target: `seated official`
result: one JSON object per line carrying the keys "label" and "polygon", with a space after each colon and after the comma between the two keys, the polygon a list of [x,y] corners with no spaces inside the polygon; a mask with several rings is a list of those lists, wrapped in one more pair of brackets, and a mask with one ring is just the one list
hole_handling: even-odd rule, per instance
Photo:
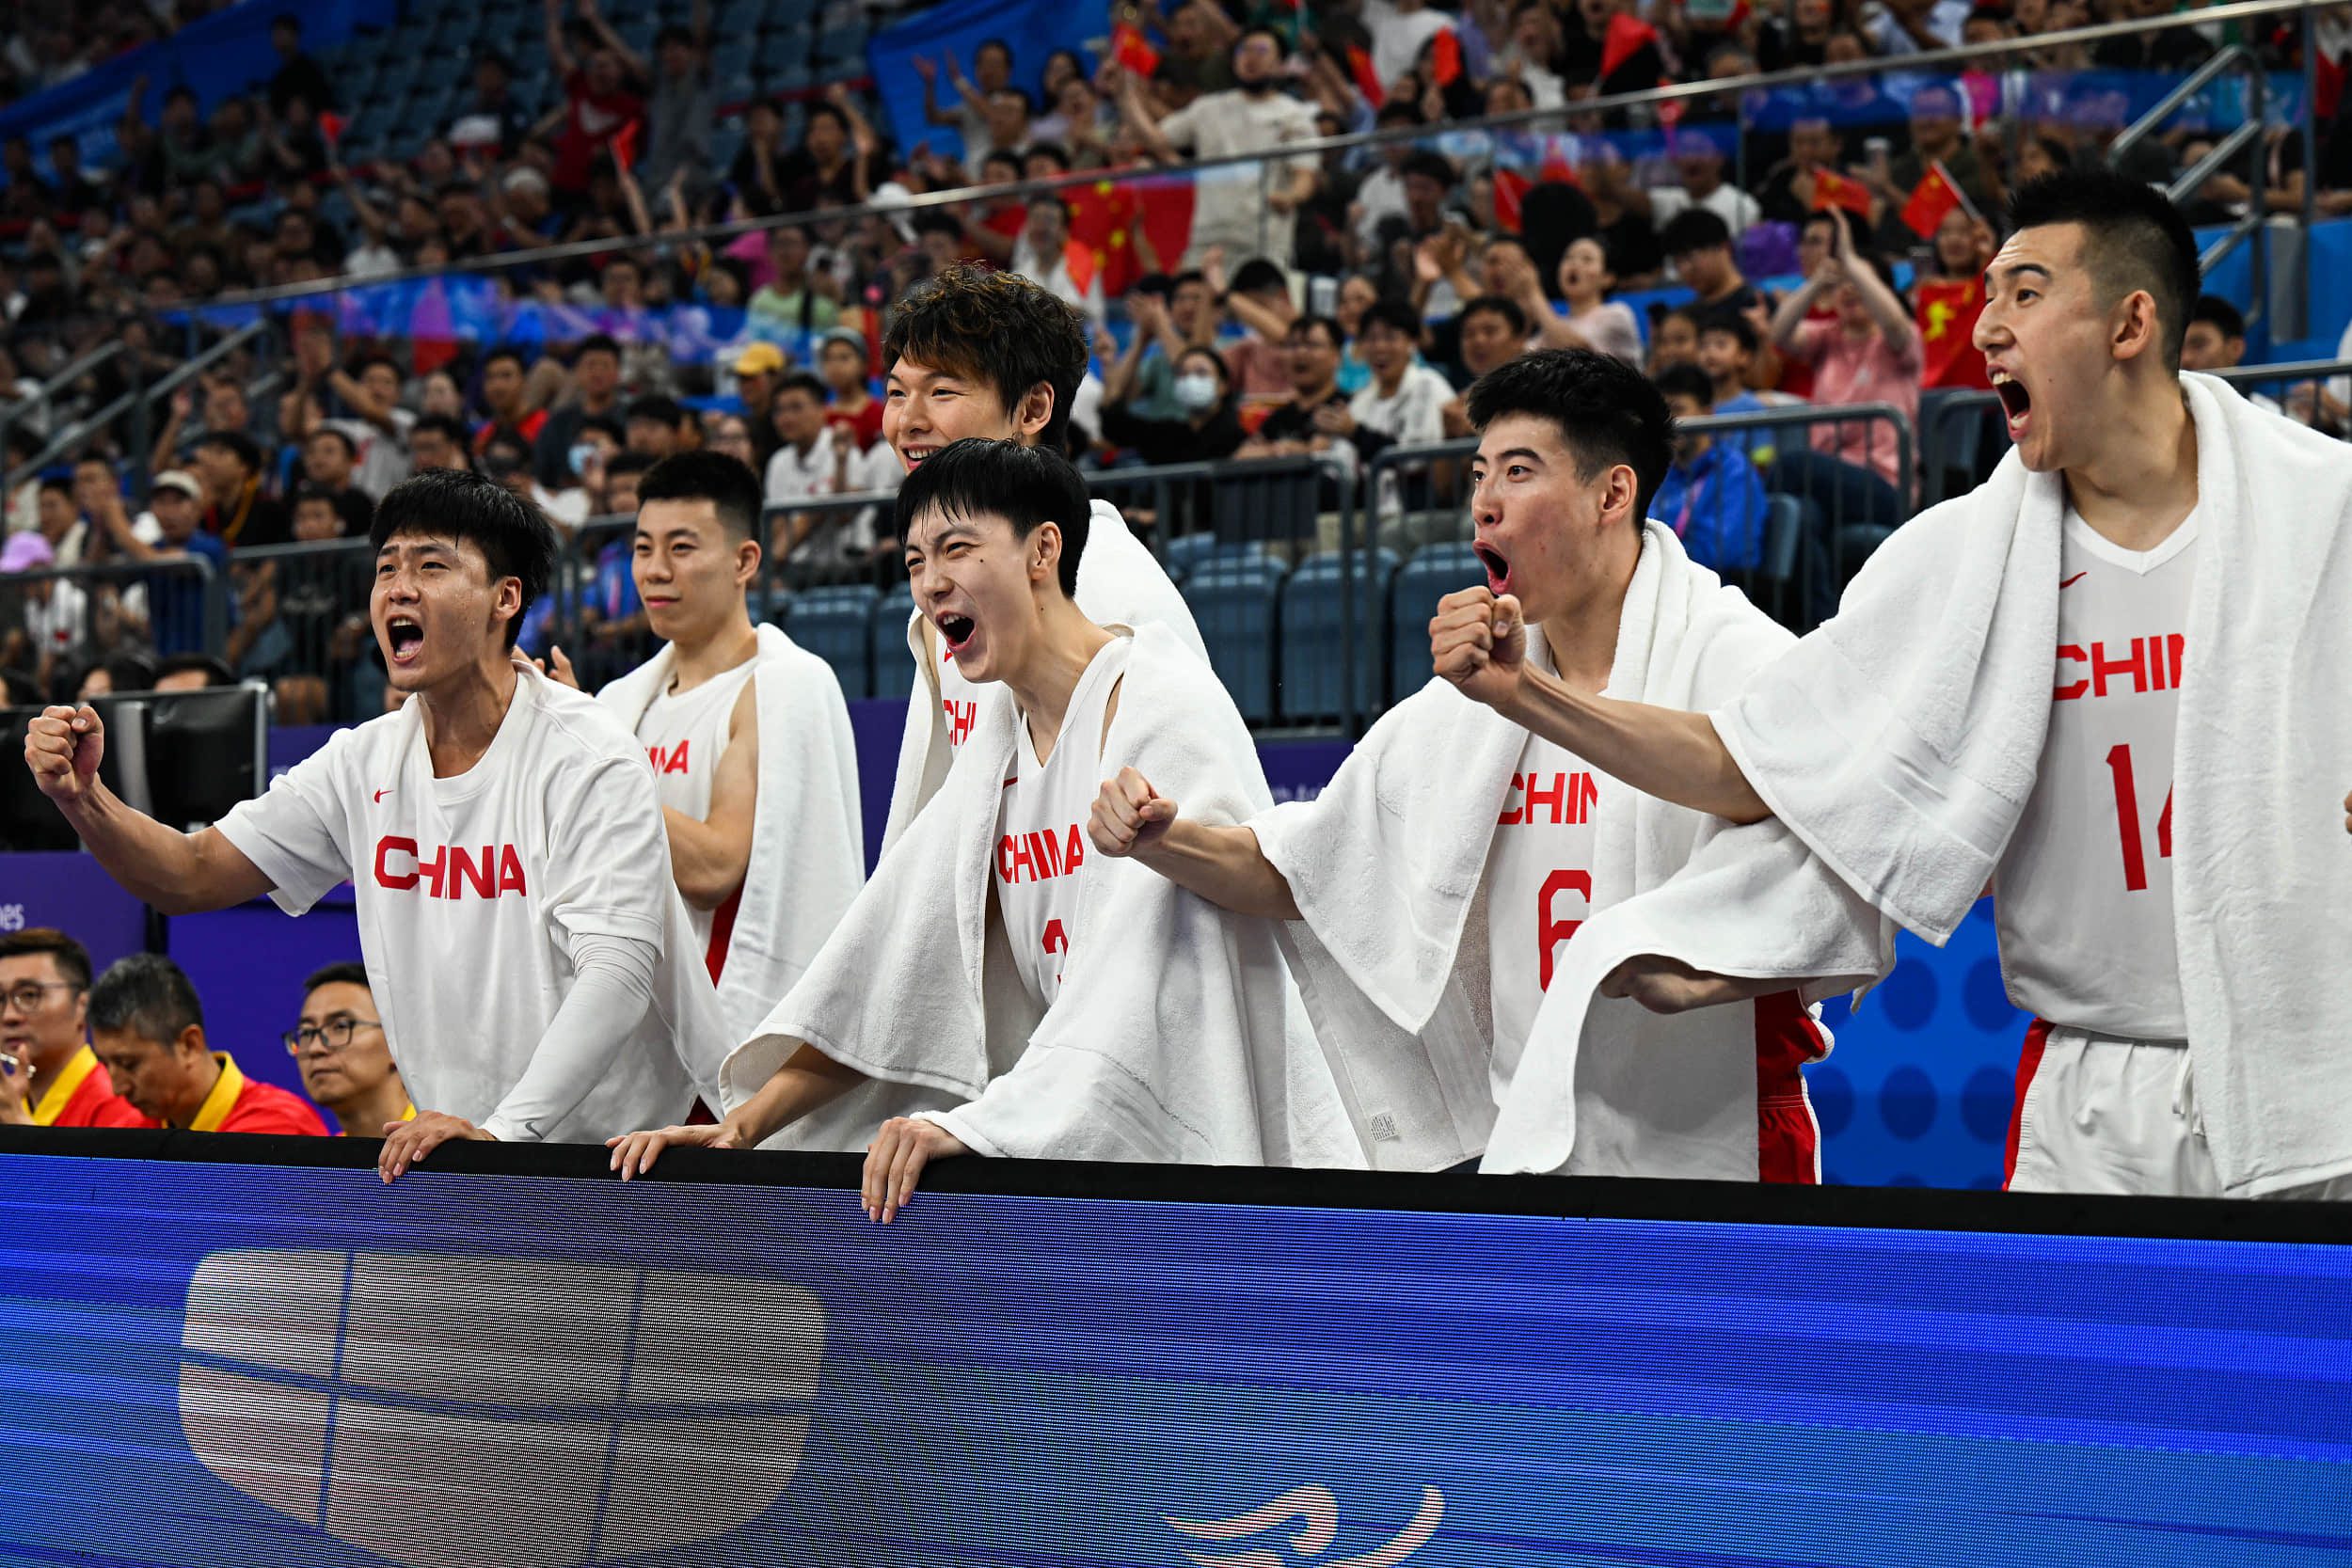
{"label": "seated official", "polygon": [[300,1070],[305,1093],[336,1118],[342,1135],[378,1137],[391,1125],[415,1120],[416,1111],[393,1061],[364,964],[343,961],[316,970],[305,982],[299,1022],[283,1037]]}
{"label": "seated official", "polygon": [[89,1048],[86,1031],[92,966],[83,944],[59,930],[35,927],[0,937],[0,1125],[121,1127],[146,1125],[146,1117],[114,1092],[109,1074]]}
{"label": "seated official", "polygon": [[289,1091],[245,1076],[229,1053],[209,1049],[199,997],[183,971],[161,955],[140,954],[121,959],[98,977],[89,993],[88,1016],[97,1055],[119,1093],[150,1121],[169,1128],[203,1132],[325,1135],[325,1126],[310,1105]]}

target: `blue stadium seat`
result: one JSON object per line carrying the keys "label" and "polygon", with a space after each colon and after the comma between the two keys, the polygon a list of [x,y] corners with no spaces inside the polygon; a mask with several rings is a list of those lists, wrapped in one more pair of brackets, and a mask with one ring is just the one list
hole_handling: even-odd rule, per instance
{"label": "blue stadium seat", "polygon": [[917,671],[907,640],[908,620],[915,609],[911,590],[902,584],[880,598],[874,607],[870,626],[870,646],[872,665],[872,694],[879,698],[900,698],[912,692]]}
{"label": "blue stadium seat", "polygon": [[1187,576],[1181,592],[1193,612],[1210,654],[1213,666],[1246,720],[1253,723],[1270,722],[1275,715],[1277,610],[1286,569],[1270,560],[1215,561]]}
{"label": "blue stadium seat", "polygon": [[1379,706],[1381,690],[1381,613],[1397,562],[1393,553],[1384,548],[1356,559],[1352,606],[1347,589],[1346,560],[1340,552],[1326,552],[1304,560],[1287,579],[1280,606],[1280,704],[1284,720],[1301,722],[1340,719],[1348,689],[1343,655],[1349,623],[1354,626],[1354,714],[1368,715]]}
{"label": "blue stadium seat", "polygon": [[755,56],[755,70],[771,78],[793,66],[804,67],[808,58],[808,45],[805,34],[796,31],[770,34],[759,42]]}
{"label": "blue stadium seat", "polygon": [[1396,572],[1391,585],[1390,637],[1391,702],[1400,701],[1420,689],[1431,676],[1428,626],[1438,600],[1447,594],[1486,582],[1485,570],[1467,542],[1424,546]]}
{"label": "blue stadium seat", "polygon": [[812,53],[812,60],[822,68],[854,64],[862,68],[865,63],[868,31],[862,24],[827,29],[818,35]]}
{"label": "blue stadium seat", "polygon": [[715,11],[712,24],[714,40],[720,43],[722,54],[736,47],[756,30],[766,17],[768,7],[759,0],[728,0]]}
{"label": "blue stadium seat", "polygon": [[857,701],[870,694],[872,666],[870,624],[879,591],[870,584],[813,589],[792,596],[783,607],[783,626],[791,640],[831,663],[847,698]]}

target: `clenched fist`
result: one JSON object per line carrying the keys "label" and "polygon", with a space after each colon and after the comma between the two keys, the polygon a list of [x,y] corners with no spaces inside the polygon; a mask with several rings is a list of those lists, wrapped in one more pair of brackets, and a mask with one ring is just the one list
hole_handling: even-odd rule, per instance
{"label": "clenched fist", "polygon": [[1487,587],[1476,586],[1443,596],[1430,626],[1433,673],[1455,684],[1468,697],[1498,708],[1513,694],[1525,665],[1526,650],[1525,628],[1518,601],[1512,595],[1496,596]]}
{"label": "clenched fist", "polygon": [[41,792],[62,807],[77,804],[87,796],[97,776],[103,749],[103,725],[95,710],[87,705],[78,707],[50,706],[29,723],[25,746],[25,759]]}
{"label": "clenched fist", "polygon": [[1122,768],[1117,776],[1104,784],[1090,815],[1089,829],[1090,840],[1103,854],[1122,858],[1147,850],[1162,838],[1178,815],[1177,802],[1158,795],[1148,781],[1134,768]]}

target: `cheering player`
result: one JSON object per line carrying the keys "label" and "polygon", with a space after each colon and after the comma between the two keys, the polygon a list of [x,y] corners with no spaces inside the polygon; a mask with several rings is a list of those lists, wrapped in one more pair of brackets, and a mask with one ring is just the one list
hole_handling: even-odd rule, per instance
{"label": "cheering player", "polygon": [[339,735],[215,827],[184,834],[129,809],[98,778],[104,731],[93,709],[52,707],[30,724],[25,754],[37,780],[103,867],[128,891],[168,914],[220,908],[266,894],[295,914],[344,879],[354,882],[364,961],[395,1061],[421,1112],[413,1122],[387,1124],[379,1168],[389,1181],[451,1137],[577,1142],[685,1113],[695,1088],[680,1052],[717,1052],[724,1033],[670,876],[664,824],[638,741],[591,700],[514,662],[511,648],[523,614],[547,584],[555,546],[549,525],[526,500],[470,472],[437,470],[403,482],[378,506],[372,534],[377,560],[369,612],[392,688],[409,698],[400,709]]}
{"label": "cheering player", "polygon": [[[897,513],[919,607],[968,677],[1006,687],[1010,700],[988,705],[937,797],[882,863],[808,973],[727,1063],[721,1081],[731,1109],[720,1126],[675,1126],[614,1140],[613,1167],[633,1179],[672,1144],[752,1147],[869,1079],[917,1086],[932,1094],[930,1108],[883,1123],[869,1150],[863,1202],[876,1220],[894,1216],[930,1160],[962,1154],[1277,1164],[1347,1154],[1334,1104],[1294,1098],[1293,998],[1272,922],[1227,915],[1136,868],[1088,853],[1082,826],[1104,768],[1148,768],[1176,779],[1214,819],[1263,808],[1269,797],[1248,729],[1216,678],[1168,626],[1106,627],[1088,619],[1072,598],[1091,521],[1083,482],[1060,456],[1002,441],[961,441],[927,459],[899,492]],[[1321,1069],[1301,1032],[1304,1066]]]}
{"label": "cheering player", "polygon": [[[887,372],[882,433],[910,473],[948,443],[966,438],[1008,440],[1060,451],[1089,356],[1083,318],[1075,309],[1025,277],[974,266],[953,266],[908,293],[894,308],[882,347]],[[908,625],[918,673],[910,700],[884,838],[886,850],[944,780],[954,751],[972,733],[985,705],[1002,700],[997,685],[975,682],[958,670],[918,605]],[[1099,624],[1165,625],[1204,663],[1207,654],[1189,610],[1149,549],[1134,537],[1117,508],[1096,499],[1076,592],[1078,609]]]}
{"label": "cheering player", "polygon": [[[1630,784],[1740,821],[1777,816],[1881,911],[1941,942],[1992,879],[2003,968],[2012,1001],[2038,1015],[2026,1038],[2010,1135],[2011,1188],[2158,1195],[2341,1196],[2352,1182],[2352,969],[2340,912],[2352,899],[2352,853],[2329,832],[2334,783],[2352,772],[2352,719],[2343,689],[2352,647],[2352,459],[2342,445],[2252,406],[2223,383],[2177,369],[2200,270],[2190,229],[2163,195],[2118,174],[2088,170],[2049,176],[2020,189],[1976,331],[2016,449],[1983,488],[1916,517],[1876,552],[1829,621],[1709,717],[1578,691],[1511,657],[1501,631],[1464,648],[1452,673],[1470,689]],[[1721,955],[1778,923],[1769,887],[1734,901],[1668,886],[1638,915],[1673,939],[1614,977],[1617,989],[1737,995]],[[1802,934],[1782,927],[1784,974],[1809,967]]]}

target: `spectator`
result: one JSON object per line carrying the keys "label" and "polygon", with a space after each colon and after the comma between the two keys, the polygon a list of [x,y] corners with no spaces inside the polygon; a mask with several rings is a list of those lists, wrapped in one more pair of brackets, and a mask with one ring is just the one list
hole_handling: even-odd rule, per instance
{"label": "spectator", "polygon": [[196,443],[193,467],[203,487],[203,530],[229,546],[282,544],[292,537],[290,521],[281,506],[262,492],[262,456],[254,439],[239,431],[220,431],[208,434]]}
{"label": "spectator", "polygon": [[499,432],[481,451],[481,470],[518,497],[536,505],[555,527],[560,538],[567,540],[589,517],[587,492],[579,486],[553,492],[536,483],[531,447],[510,433]]}
{"label": "spectator", "polygon": [[303,446],[303,473],[313,494],[324,496],[339,516],[338,535],[349,537],[366,537],[373,515],[373,501],[353,483],[358,451],[347,434],[338,427],[323,425],[312,432]]}
{"label": "spectator", "polygon": [[1940,222],[1926,261],[1915,277],[1914,318],[1922,342],[1924,388],[1982,389],[1988,386],[1984,356],[1973,344],[1974,330],[1984,306],[1983,275],[1999,246],[1991,226],[1962,208],[1955,208]]}
{"label": "spectator", "polygon": [[[2181,352],[2181,369],[2191,372],[2217,372],[2241,366],[2248,349],[2245,318],[2233,304],[2218,295],[2201,293],[2195,302]],[[2284,412],[2277,399],[2257,391],[2246,389],[2249,400],[2274,412]]]}
{"label": "spectator", "polygon": [[1118,397],[1119,380],[1114,376],[1102,412],[1103,438],[1134,452],[1150,466],[1218,460],[1233,455],[1244,440],[1231,373],[1223,357],[1212,348],[1194,347],[1184,350],[1177,357],[1170,394],[1182,416],[1174,420],[1141,418]]}
{"label": "spectator", "polygon": [[1018,87],[1005,86],[991,89],[985,96],[982,114],[983,135],[979,140],[965,144],[965,167],[976,182],[991,182],[985,178],[990,158],[1008,155],[1017,163],[1025,157],[1034,136],[1031,128],[1033,105],[1028,94]]}
{"label": "spectator", "polygon": [[776,444],[772,422],[772,404],[775,388],[787,364],[783,352],[772,343],[755,342],[745,346],[733,361],[732,370],[739,400],[742,404],[757,459],[753,467],[763,473]]}
{"label": "spectator", "polygon": [[493,437],[501,434],[516,437],[529,451],[548,422],[548,411],[532,406],[527,367],[520,354],[510,347],[494,348],[482,361],[480,394],[488,419],[477,425],[471,438],[474,451],[483,451]]}
{"label": "spectator", "polygon": [[1409,446],[1436,443],[1443,438],[1443,408],[1454,392],[1442,375],[1415,360],[1421,318],[1404,301],[1388,299],[1376,302],[1367,311],[1357,341],[1371,372],[1371,381],[1353,397],[1343,417],[1328,420],[1331,435],[1350,439],[1367,462],[1391,444]]}
{"label": "spectator", "polygon": [[[767,466],[764,484],[766,503],[772,507],[793,505],[835,492],[844,454],[825,416],[826,388],[815,375],[803,372],[787,375],[779,383],[772,404],[772,420],[780,444]],[[788,557],[813,525],[813,517],[780,540],[779,556]]]}
{"label": "spectator", "polygon": [[410,452],[416,472],[433,469],[470,469],[471,436],[461,420],[448,414],[429,413],[419,416],[410,432]]}
{"label": "spectator", "polygon": [[1763,304],[1763,296],[1742,275],[1735,258],[1733,231],[1721,215],[1708,209],[1681,213],[1662,227],[1660,242],[1679,280],[1693,291],[1699,309],[1748,312]]}
{"label": "spectator", "polygon": [[1290,370],[1291,398],[1268,413],[1243,456],[1281,456],[1328,449],[1333,432],[1325,428],[1344,412],[1347,396],[1338,384],[1343,332],[1336,322],[1327,317],[1302,316],[1293,323],[1283,343]]}
{"label": "spectator", "polygon": [[315,1112],[296,1095],[245,1075],[230,1054],[208,1049],[198,993],[177,964],[160,955],[139,954],[121,959],[98,977],[89,993],[88,1015],[97,1056],[107,1069],[117,1091],[152,1123],[201,1132],[326,1134]]}
{"label": "spectator", "polygon": [[1172,386],[1176,358],[1188,348],[1215,348],[1217,317],[1213,290],[1202,273],[1188,272],[1170,280],[1143,277],[1128,293],[1128,307],[1135,332],[1129,347],[1141,356],[1134,362],[1136,383],[1130,388],[1114,387],[1110,396],[1123,403],[1139,418],[1165,420],[1181,420],[1185,414],[1173,401]]}
{"label": "spectator", "polygon": [[28,674],[44,694],[49,690],[60,667],[79,657],[89,638],[88,593],[70,578],[41,577],[24,580],[18,575],[43,572],[57,565],[50,541],[38,531],[10,535],[0,550],[0,579],[9,579],[8,599],[21,603],[22,622],[14,627],[0,625],[0,663]]}
{"label": "spectator", "polygon": [[1712,386],[1708,374],[1692,364],[1674,365],[1656,380],[1677,423],[1674,460],[1652,502],[1651,515],[1674,530],[1692,560],[1721,573],[1752,571],[1761,564],[1768,511],[1767,498],[1756,465],[1740,451],[1705,433],[1686,428],[1689,421],[1705,418],[1711,411]]}
{"label": "spectator", "polygon": [[2007,196],[1991,166],[1964,136],[1965,106],[1958,90],[1940,82],[1922,85],[1914,92],[1909,112],[1911,147],[1883,166],[1875,166],[1867,172],[1885,208],[1877,231],[1882,247],[1899,252],[1917,240],[1899,215],[1922,179],[1938,164],[1979,214],[1997,211],[2006,205]]}
{"label": "spectator", "polygon": [[[1390,219],[1404,219],[1406,213],[1405,183],[1406,166],[1416,150],[1415,142],[1401,135],[1377,145],[1374,166],[1363,177],[1355,193],[1350,226],[1361,249],[1369,253],[1378,246],[1383,225]],[[1411,103],[1391,99],[1382,105],[1375,119],[1375,130],[1401,132],[1423,124],[1419,108]]]}
{"label": "spectator", "polygon": [[1268,407],[1290,397],[1292,390],[1288,352],[1284,347],[1290,326],[1299,312],[1284,270],[1262,257],[1246,261],[1226,284],[1221,256],[1211,256],[1204,277],[1212,298],[1207,309],[1214,323],[1216,298],[1222,294],[1227,310],[1244,327],[1244,337],[1222,347],[1231,379],[1244,406]]}
{"label": "spectator", "polygon": [[1025,203],[1026,220],[1010,256],[1008,270],[1031,279],[1081,311],[1090,330],[1101,327],[1104,318],[1104,300],[1091,250],[1070,236],[1070,204],[1054,192],[1042,192],[1030,196]]}
{"label": "spectator", "polygon": [[[1841,214],[1836,254],[1780,305],[1772,321],[1772,335],[1791,357],[1813,368],[1814,403],[1825,405],[1889,402],[1916,428],[1921,370],[1920,341],[1909,314],[1883,277],[1883,264],[1874,256],[1856,250]],[[1810,450],[1780,452],[1773,488],[1815,499],[1825,516],[1836,522],[1867,522],[1891,530],[1905,516],[1909,477],[1901,471],[1898,432],[1883,419],[1816,425]],[[1815,297],[1833,294],[1838,312],[1834,324],[1804,319]]]}
{"label": "spectator", "polygon": [[766,333],[792,332],[808,333],[832,327],[838,321],[839,303],[825,293],[826,278],[809,270],[810,242],[806,230],[795,225],[771,230],[767,243],[770,280],[751,296],[747,309],[754,328]]}
{"label": "spectator", "polygon": [[721,413],[706,417],[705,450],[731,456],[755,472],[760,472],[747,420],[740,415]]}
{"label": "spectator", "polygon": [[866,202],[871,193],[866,164],[878,139],[864,120],[845,85],[835,83],[825,99],[809,106],[801,145],[782,159],[775,175],[781,198],[780,211],[810,211],[825,205],[855,206]]}
{"label": "spectator", "polygon": [[590,419],[612,419],[621,411],[621,350],[614,338],[599,332],[583,339],[574,356],[570,378],[570,394],[548,410],[534,443],[534,468],[540,483],[550,491],[578,483],[569,456],[583,423]]}
{"label": "spectator", "polygon": [[822,338],[818,356],[818,373],[829,394],[825,416],[828,425],[847,429],[851,443],[859,452],[868,451],[882,437],[883,404],[871,395],[867,346],[863,335],[847,327],[833,329]]}
{"label": "spectator", "polygon": [[1638,366],[1642,358],[1640,325],[1629,306],[1607,297],[1616,283],[1605,244],[1597,236],[1586,235],[1572,241],[1563,253],[1556,277],[1566,310],[1555,312],[1544,298],[1533,264],[1513,272],[1514,294],[1539,334],[1541,346],[1552,348],[1589,348]]}
{"label": "spectator", "polygon": [[1631,208],[1640,213],[1645,205],[1652,221],[1659,226],[1669,259],[1676,257],[1672,233],[1676,221],[1692,212],[1711,214],[1731,233],[1742,232],[1762,219],[1761,206],[1754,196],[1724,180],[1725,155],[1717,132],[1708,126],[1685,126],[1673,133],[1669,143],[1678,183],[1632,193]]}
{"label": "spectator", "polygon": [[415,1119],[415,1110],[394,1064],[365,966],[352,961],[326,965],[306,978],[297,1025],[283,1037],[296,1062],[306,1094],[334,1117],[342,1134],[378,1138],[389,1124]]}
{"label": "spectator", "polygon": [[199,652],[188,652],[167,657],[158,660],[151,689],[158,692],[184,692],[232,687],[237,678],[223,660],[212,655]]}
{"label": "spectator", "polygon": [[662,24],[654,39],[655,65],[646,110],[646,144],[633,175],[646,191],[660,191],[676,180],[690,199],[696,199],[711,181],[709,132],[720,117],[709,69],[707,0],[696,0],[691,27],[673,23]]}
{"label": "spectator", "polygon": [[745,141],[727,170],[726,182],[744,216],[756,218],[771,216],[787,210],[787,179],[790,167],[783,134],[784,121],[779,107],[771,99],[756,97],[744,111]]}
{"label": "spectator", "polygon": [[468,100],[456,109],[441,129],[441,136],[455,150],[475,156],[502,158],[513,155],[529,131],[533,116],[515,98],[512,86],[515,69],[512,60],[501,51],[491,49],[475,52],[472,62],[472,87]]}
{"label": "spectator", "polygon": [[560,0],[545,0],[545,31],[550,62],[562,79],[565,96],[555,143],[555,161],[549,177],[560,196],[576,207],[587,197],[594,164],[625,127],[642,120],[645,105],[631,85],[644,79],[634,55],[596,12],[592,0],[580,0],[581,23],[570,38],[560,19]]}
{"label": "spectator", "polygon": [[296,14],[282,12],[273,18],[270,28],[271,42],[281,63],[267,86],[267,102],[273,115],[283,120],[297,101],[312,113],[334,110],[338,102],[331,82],[318,62],[301,49],[301,23]]}
{"label": "spectator", "polygon": [[1014,55],[1009,44],[998,39],[989,39],[974,49],[974,73],[967,79],[951,50],[945,56],[946,71],[961,103],[956,109],[944,109],[937,101],[938,65],[926,56],[914,56],[912,64],[923,83],[926,121],[931,126],[954,128],[966,150],[985,145],[989,137],[988,95],[1010,85]]}
{"label": "spectator", "polygon": [[[1156,116],[1133,74],[1119,71],[1120,105],[1124,123],[1162,163],[1177,163],[1179,147],[1204,160],[1271,151],[1280,147],[1314,138],[1313,110],[1281,92],[1287,49],[1280,35],[1267,26],[1249,26],[1232,44],[1233,91],[1209,93],[1166,117]],[[1194,216],[1182,265],[1197,268],[1212,247],[1220,246],[1231,259],[1263,255],[1286,264],[1293,254],[1293,214],[1313,191],[1317,176],[1314,159],[1295,157],[1204,174],[1197,178]]]}
{"label": "spectator", "polygon": [[1695,363],[1697,359],[1701,316],[1697,308],[1687,305],[1672,308],[1656,315],[1652,331],[1646,372],[1654,382],[1665,369],[1671,365]]}
{"label": "spectator", "polygon": [[92,968],[87,950],[76,940],[53,928],[32,927],[0,936],[0,1057],[13,1059],[17,1069],[0,1082],[0,1124],[77,1127],[124,1127],[149,1125],[147,1118],[115,1092],[110,1076],[90,1049],[87,1028]]}
{"label": "spectator", "polygon": [[674,399],[660,394],[638,398],[628,405],[624,425],[627,451],[646,456],[647,466],[682,449],[686,443],[681,428],[691,424],[691,415]]}
{"label": "spectator", "polygon": [[[1777,403],[1785,404],[1801,401],[1776,393],[1767,396],[1750,389],[1749,382],[1762,343],[1752,324],[1744,316],[1718,312],[1702,320],[1698,336],[1696,365],[1709,382],[1708,411],[1720,415],[1762,412]],[[1769,427],[1718,433],[1711,438],[1716,448],[1741,452],[1760,469],[1769,468],[1776,457],[1778,432]],[[1657,378],[1657,385],[1665,389],[1674,372],[1672,367]]]}
{"label": "spectator", "polygon": [[[1480,294],[1467,302],[1460,312],[1457,361],[1452,382],[1462,393],[1490,371],[1527,351],[1530,325],[1518,305],[1500,294]],[[1441,412],[1446,437],[1460,438],[1476,433],[1468,414],[1465,396],[1457,395],[1447,403]]]}
{"label": "spectator", "polygon": [[1841,172],[1848,163],[1839,134],[1829,119],[1815,114],[1794,119],[1789,124],[1786,155],[1767,175],[1759,191],[1761,214],[1766,221],[1802,224],[1815,209],[1816,178],[1820,171]]}
{"label": "spectator", "polygon": [[1875,20],[1867,24],[1875,54],[1892,56],[1952,48],[1961,42],[1962,30],[1971,9],[1970,0],[1882,0]]}

